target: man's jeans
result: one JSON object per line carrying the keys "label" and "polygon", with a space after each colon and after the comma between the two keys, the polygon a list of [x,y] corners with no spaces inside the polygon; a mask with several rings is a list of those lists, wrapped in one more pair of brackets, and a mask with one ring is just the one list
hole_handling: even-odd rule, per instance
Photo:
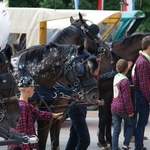
{"label": "man's jeans", "polygon": [[136,91],[137,105],[137,122],[135,130],[135,150],[142,150],[143,146],[144,147],[143,143],[143,139],[146,125],[147,125],[149,116],[149,104],[147,100],[145,100],[141,92],[140,91]]}
{"label": "man's jeans", "polygon": [[87,150],[87,149],[90,144],[90,137],[88,128],[86,122],[86,118],[87,108],[85,107],[82,107],[78,108],[71,108],[68,112],[68,114],[72,122],[72,125],[70,129],[70,134],[68,142],[66,148],[66,150]]}
{"label": "man's jeans", "polygon": [[133,134],[134,128],[134,117],[128,117],[128,114],[118,114],[112,113],[112,118],[114,127],[112,139],[112,150],[117,150],[119,149],[118,145],[119,135],[121,131],[121,127],[122,119],[124,120],[126,127],[126,131],[124,131],[124,142],[123,144],[127,146],[129,146],[130,141]]}

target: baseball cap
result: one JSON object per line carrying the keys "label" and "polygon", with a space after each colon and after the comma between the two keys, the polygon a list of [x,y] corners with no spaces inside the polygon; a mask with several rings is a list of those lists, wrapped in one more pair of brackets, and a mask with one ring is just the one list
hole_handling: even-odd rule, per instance
{"label": "baseball cap", "polygon": [[38,86],[33,79],[33,78],[25,76],[24,76],[20,78],[18,82],[18,87],[27,87],[34,86]]}

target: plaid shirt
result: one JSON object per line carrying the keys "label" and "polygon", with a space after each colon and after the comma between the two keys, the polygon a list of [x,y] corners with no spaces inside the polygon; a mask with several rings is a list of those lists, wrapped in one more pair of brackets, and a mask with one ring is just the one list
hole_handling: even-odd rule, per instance
{"label": "plaid shirt", "polygon": [[125,113],[130,114],[134,113],[134,110],[132,101],[131,96],[130,83],[128,79],[129,78],[125,78],[121,80],[115,85],[114,89],[114,93],[115,92],[117,93],[113,95],[115,95],[113,98],[113,100],[111,106],[111,111],[116,114],[123,114]]}
{"label": "plaid shirt", "polygon": [[145,100],[150,101],[150,64],[146,57],[144,55],[140,54],[140,55],[136,61],[132,71],[132,81],[135,86],[137,90],[141,91],[145,99]]}
{"label": "plaid shirt", "polygon": [[[29,137],[33,135],[36,135],[35,130],[35,121],[38,120],[44,120],[51,119],[53,114],[51,113],[53,112],[41,111],[37,108],[33,106],[33,105],[26,102],[22,100],[19,100],[19,104],[21,112],[21,119],[16,128],[14,131],[21,133],[25,133],[24,134],[29,136]],[[34,149],[32,148],[38,149],[38,145],[37,143],[35,144],[29,144],[25,145],[21,144],[15,145],[11,145],[10,144],[9,149],[12,149],[18,147],[22,148],[22,150],[27,150]]]}

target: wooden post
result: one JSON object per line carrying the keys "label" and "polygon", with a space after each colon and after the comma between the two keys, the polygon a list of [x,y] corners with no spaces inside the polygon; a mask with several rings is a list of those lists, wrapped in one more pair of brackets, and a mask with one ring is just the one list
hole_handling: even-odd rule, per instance
{"label": "wooden post", "polygon": [[41,22],[40,23],[40,32],[39,30],[40,34],[39,44],[46,44],[47,40],[47,22],[45,21]]}

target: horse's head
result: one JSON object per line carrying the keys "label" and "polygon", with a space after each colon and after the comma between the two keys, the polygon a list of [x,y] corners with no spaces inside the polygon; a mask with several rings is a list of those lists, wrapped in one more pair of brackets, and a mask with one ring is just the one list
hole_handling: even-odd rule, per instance
{"label": "horse's head", "polygon": [[0,125],[1,127],[7,129],[8,131],[10,127],[16,127],[17,124],[20,118],[20,110],[18,102],[18,100],[15,94],[16,94],[16,86],[15,81],[12,75],[9,70],[9,66],[10,67],[8,62],[10,62],[11,54],[11,53],[10,49],[7,49],[7,45],[6,48],[4,50],[0,51]]}
{"label": "horse's head", "polygon": [[64,75],[67,80],[75,90],[75,91],[78,95],[79,99],[80,99],[84,100],[88,102],[92,102],[92,103],[97,101],[99,97],[98,86],[97,81],[94,76],[93,73],[93,72],[97,67],[98,65],[95,56],[92,55],[84,49],[84,46],[80,46],[76,51],[75,48],[72,48],[72,50],[68,56],[68,60],[65,64],[64,73]]}
{"label": "horse's head", "polygon": [[74,21],[73,17],[70,17],[71,26],[77,30],[78,32],[79,33],[80,33],[83,38],[84,36],[85,47],[91,54],[104,56],[108,54],[106,53],[109,53],[109,47],[104,41],[104,40],[99,37],[99,28],[95,23],[94,25],[91,21],[83,19],[82,15],[81,14],[80,12],[79,15],[79,19],[75,20]]}
{"label": "horse's head", "polygon": [[13,75],[15,76],[16,74],[16,79],[21,75],[31,76],[41,87],[49,89],[50,88],[60,79],[65,77],[69,84],[72,87],[79,98],[88,101],[95,101],[97,100],[99,95],[98,90],[97,80],[94,78],[93,71],[97,66],[97,62],[95,58],[95,57],[85,50],[83,45],[79,47],[78,45],[70,45],[66,44],[50,43],[52,44],[44,45],[39,45],[33,46],[27,49],[22,51],[12,58],[11,60],[14,60],[14,63],[12,62],[14,69],[13,68],[14,72]]}

